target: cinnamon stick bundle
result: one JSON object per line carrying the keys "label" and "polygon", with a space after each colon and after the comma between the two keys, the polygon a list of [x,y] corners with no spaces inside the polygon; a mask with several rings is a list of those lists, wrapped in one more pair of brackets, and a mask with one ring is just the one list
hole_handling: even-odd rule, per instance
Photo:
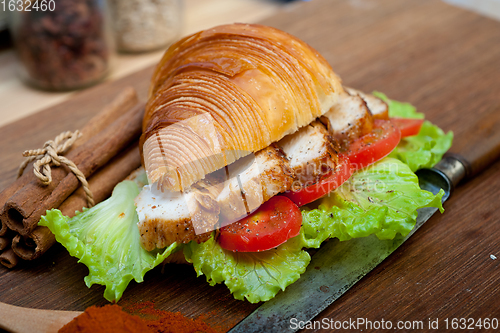
{"label": "cinnamon stick bundle", "polygon": [[[3,206],[8,199],[28,183],[36,178],[32,172],[29,172],[30,176],[24,175],[21,177],[11,185],[4,189],[0,194],[0,207],[4,207]],[[2,217],[2,209],[0,208],[0,236],[4,236],[8,232],[9,228]]]}
{"label": "cinnamon stick bundle", "polygon": [[[24,236],[29,235],[37,226],[39,220],[46,210],[57,207],[73,192],[79,187],[80,183],[75,175],[67,172],[66,168],[60,167],[52,169],[52,183],[46,187],[38,181],[30,182],[10,198],[5,204],[1,218],[9,227]],[[142,131],[141,126],[144,110],[144,105],[140,104],[131,109],[105,129],[80,146],[70,151],[66,157],[75,163],[78,168],[87,178],[132,142],[138,139]]]}
{"label": "cinnamon stick bundle", "polygon": [[[103,201],[109,197],[115,185],[127,177],[131,172],[139,167],[141,163],[141,159],[137,141],[134,144],[114,158],[107,164],[93,175],[89,180],[89,186],[94,196],[96,203]],[[47,227],[37,226],[28,236],[24,237],[17,235],[12,242],[12,249],[21,259],[28,260],[32,260],[38,258],[50,248],[55,242],[55,237]],[[86,195],[81,187],[59,206],[59,210],[66,216],[73,217],[76,211],[81,211],[86,204]]]}
{"label": "cinnamon stick bundle", "polygon": [[[72,148],[73,150],[77,147],[85,144],[88,140],[108,126],[115,120],[119,118],[123,114],[123,110],[128,110],[138,103],[138,98],[135,89],[131,87],[127,87],[108,105],[88,122],[80,131],[82,135],[74,144]],[[7,212],[4,211],[5,203],[15,194],[28,184],[32,182],[37,182],[38,180],[32,172],[30,167],[28,167],[24,174],[0,193],[0,236],[6,235],[5,234],[9,228],[6,220],[7,216]],[[13,229],[11,225],[9,229]]]}
{"label": "cinnamon stick bundle", "polygon": [[[20,236],[11,230],[8,219],[9,213],[15,217],[25,218],[14,211],[6,211],[6,202],[18,194],[23,192],[27,195],[25,200],[31,200],[38,204],[43,202],[50,194],[51,189],[44,188],[48,193],[41,195],[34,192],[29,193],[28,187],[34,183],[39,184],[40,181],[36,178],[30,166],[24,174],[0,193],[0,247],[0,264],[10,268],[14,267],[18,262],[19,258],[15,251],[16,244],[24,244],[29,251],[25,252],[33,258],[42,254],[54,243],[54,236],[47,230],[37,226],[39,215],[33,225],[34,230],[28,236]],[[138,98],[134,89],[128,86],[116,98],[94,117],[80,130],[81,136],[71,147],[70,152],[76,155],[75,151],[83,151],[86,144],[99,133],[100,134],[112,124],[116,123],[117,119],[123,121],[125,112],[138,104]],[[121,159],[126,165],[117,168],[112,166],[108,168],[107,174],[110,175],[115,172],[124,173],[123,168],[136,168],[140,160],[138,149],[132,144],[126,151],[113,159]],[[109,195],[115,183],[121,180],[112,180],[105,185],[111,188],[106,195],[107,190],[101,189],[98,183],[90,177],[89,181],[91,188],[95,188],[95,201],[102,201]],[[80,210],[85,206],[86,200],[82,190],[73,193],[72,206],[66,203],[66,210],[73,215],[75,210]],[[53,174],[62,171],[65,179],[67,173],[65,168],[54,168]],[[60,198],[61,203],[74,190],[68,189],[69,193],[64,193],[65,197]],[[124,143],[117,148],[114,154],[129,144]],[[96,175],[103,174],[105,168],[101,168]],[[45,210],[40,210],[37,214],[45,214]],[[98,163],[92,168],[97,169],[100,163]],[[56,202],[52,208],[57,208],[56,204],[60,205]],[[140,106],[138,106],[138,113],[141,113]],[[140,128],[141,121],[136,122]],[[128,171],[122,178],[127,177]],[[119,162],[112,163],[117,166]]]}

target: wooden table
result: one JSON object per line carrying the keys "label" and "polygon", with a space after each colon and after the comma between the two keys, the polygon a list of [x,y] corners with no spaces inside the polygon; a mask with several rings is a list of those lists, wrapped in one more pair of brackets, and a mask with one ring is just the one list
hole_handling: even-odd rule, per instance
{"label": "wooden table", "polygon": [[[455,146],[459,147],[469,139],[462,135],[479,115],[500,107],[500,23],[434,0],[382,0],[374,1],[314,0],[283,11],[262,22],[295,34],[316,48],[331,64],[347,85],[366,91],[379,90],[396,99],[411,102],[432,121],[444,129],[455,131]],[[446,213],[434,216],[394,253],[316,318],[341,321],[363,318],[372,321],[423,321],[427,329],[429,320],[439,319],[440,331],[445,328],[445,319],[462,318],[500,318],[500,259],[500,237],[500,161],[482,174],[457,189],[445,206]],[[103,287],[97,285],[88,290],[82,281],[88,270],[59,246],[55,246],[41,260],[24,264],[11,271],[0,268],[0,301],[22,306],[53,309],[82,310],[87,306],[107,304],[102,297]],[[2,150],[0,157],[0,189],[12,182],[22,149],[37,147],[63,130],[78,128],[122,88],[128,85],[135,86],[144,99],[152,68],[148,68],[116,81],[104,84],[77,95],[61,104],[0,129],[0,146]],[[158,308],[174,311],[193,317],[209,313],[213,324],[226,331],[258,306],[234,300],[224,285],[209,288],[204,277],[197,278],[191,266],[168,265],[149,272],[143,284],[131,283],[121,302],[125,304],[143,300],[154,300]]]}

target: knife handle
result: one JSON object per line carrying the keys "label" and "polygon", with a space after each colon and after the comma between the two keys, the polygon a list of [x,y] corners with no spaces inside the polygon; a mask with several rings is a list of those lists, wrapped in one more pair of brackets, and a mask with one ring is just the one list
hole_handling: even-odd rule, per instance
{"label": "knife handle", "polygon": [[500,156],[500,105],[496,105],[479,114],[475,121],[463,131],[455,133],[457,139],[452,148],[450,153],[446,155],[450,158],[458,159],[465,168],[465,178],[470,179],[485,169],[497,160]]}

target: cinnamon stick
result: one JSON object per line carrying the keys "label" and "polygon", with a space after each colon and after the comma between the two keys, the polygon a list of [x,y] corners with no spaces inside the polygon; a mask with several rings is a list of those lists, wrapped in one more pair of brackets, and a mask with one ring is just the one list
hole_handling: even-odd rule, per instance
{"label": "cinnamon stick", "polygon": [[4,236],[0,237],[0,251],[2,251],[9,246],[12,242],[12,238],[10,237],[9,237]]}
{"label": "cinnamon stick", "polygon": [[[124,179],[134,170],[140,166],[141,160],[137,141],[132,146],[126,149],[93,175],[89,180],[89,186],[94,195],[96,203],[103,201],[109,197],[115,185]],[[38,258],[50,248],[55,242],[55,237],[47,227],[38,226],[27,237],[16,236],[12,242],[12,249],[21,259],[28,260],[32,260]],[[70,217],[74,216],[76,211],[81,211],[86,204],[86,195],[81,187],[64,201],[59,207],[62,214]]]}
{"label": "cinnamon stick", "polygon": [[[23,238],[19,233],[13,238],[12,243],[12,249],[17,256],[24,260],[31,260],[27,258],[34,257],[35,250],[34,249],[38,247],[40,252],[43,251],[43,253],[47,251],[55,242],[55,238],[48,228],[44,227],[37,227],[30,235],[30,237]],[[41,239],[46,239],[46,241],[36,244],[37,240]]]}
{"label": "cinnamon stick", "polygon": [[[0,207],[2,207],[8,199],[23,187],[30,181],[35,179],[34,173],[30,173],[32,177],[21,177],[10,186],[4,189],[0,194]],[[2,208],[0,208],[0,236],[4,236],[9,229],[7,223],[4,222],[4,217],[3,219],[1,214]],[[29,164],[28,168],[31,166]]]}
{"label": "cinnamon stick", "polygon": [[12,248],[8,248],[8,249],[3,251],[0,255],[0,264],[1,264],[8,268],[12,268],[17,265],[17,264],[19,260],[18,256],[13,252]]}
{"label": "cinnamon stick", "polygon": [[4,224],[0,218],[0,237],[2,237],[7,233],[9,229],[7,225],[5,223]]}
{"label": "cinnamon stick", "polygon": [[[141,159],[138,145],[138,141],[136,141],[128,148],[115,157],[107,164],[92,176],[89,181],[89,185],[94,195],[96,202],[100,202],[108,198],[111,194],[116,184],[125,179],[130,173],[138,168],[141,164]],[[76,210],[80,211],[86,204],[86,197],[82,188],[80,188],[70,196],[64,203],[60,205],[59,209],[65,216],[74,217]]]}
{"label": "cinnamon stick", "polygon": [[107,105],[103,109],[100,113],[90,119],[87,123],[81,130],[82,137],[73,144],[72,149],[74,149],[82,145],[94,136],[106,128],[127,111],[136,106],[139,102],[137,94],[135,89],[131,87],[126,87],[120,94]]}
{"label": "cinnamon stick", "polygon": [[[36,181],[30,182],[7,201],[2,214],[3,221],[12,229],[26,236],[35,229],[41,216],[47,209],[56,208],[81,184],[73,173],[68,173],[65,167],[58,167],[52,169],[52,184],[45,186]],[[139,104],[124,114],[112,124],[84,144],[69,152],[66,157],[75,163],[78,168],[87,178],[119,152],[140,136],[142,119],[144,114],[144,104]]]}
{"label": "cinnamon stick", "polygon": [[[131,87],[127,87],[108,105],[88,122],[81,130],[82,136],[76,141],[71,150],[86,143],[91,137],[100,132],[123,114],[123,110],[128,110],[138,103],[138,98],[135,90]],[[25,186],[32,182],[39,182],[29,167],[28,167],[24,174],[0,193],[0,236],[5,234],[8,228],[18,231],[14,226],[7,221],[7,216],[8,212],[5,211],[5,205],[8,200]],[[16,216],[16,212],[12,211],[14,221],[25,216]]]}
{"label": "cinnamon stick", "polygon": [[24,237],[18,234],[13,238],[12,243],[12,249],[17,256],[21,259],[26,260],[33,260],[39,257],[52,247],[56,242],[55,237],[47,227],[42,227],[38,226],[28,237]]}

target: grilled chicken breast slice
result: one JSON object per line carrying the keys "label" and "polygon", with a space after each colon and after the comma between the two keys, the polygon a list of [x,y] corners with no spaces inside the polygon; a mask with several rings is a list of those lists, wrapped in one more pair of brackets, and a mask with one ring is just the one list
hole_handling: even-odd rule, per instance
{"label": "grilled chicken breast slice", "polygon": [[288,160],[293,172],[297,178],[297,182],[293,185],[293,190],[297,190],[302,187],[314,184],[330,173],[335,168],[338,163],[338,147],[322,123],[318,121],[315,121],[309,125],[302,128],[295,133],[287,136],[276,144],[283,150],[283,151]]}
{"label": "grilled chicken breast slice", "polygon": [[360,96],[366,103],[368,108],[372,114],[374,119],[389,119],[388,109],[388,105],[381,99],[371,94],[367,94],[355,89],[351,88],[343,87],[350,95],[355,96]]}
{"label": "grilled chicken breast slice", "polygon": [[373,117],[364,100],[358,95],[352,96],[346,93],[340,96],[339,103],[334,106],[320,118],[321,120],[327,127],[334,140],[337,140],[342,146],[346,146],[350,142],[372,131],[373,125]]}
{"label": "grilled chicken breast slice", "polygon": [[208,240],[210,233],[215,227],[218,221],[219,213],[219,208],[211,193],[204,189],[194,188],[189,192],[186,193],[163,190],[163,192],[153,184],[152,186],[146,185],[135,200],[139,221],[138,226],[141,238],[141,242],[145,249],[149,251],[159,248],[164,248],[175,242],[184,243],[194,240],[201,242]]}

